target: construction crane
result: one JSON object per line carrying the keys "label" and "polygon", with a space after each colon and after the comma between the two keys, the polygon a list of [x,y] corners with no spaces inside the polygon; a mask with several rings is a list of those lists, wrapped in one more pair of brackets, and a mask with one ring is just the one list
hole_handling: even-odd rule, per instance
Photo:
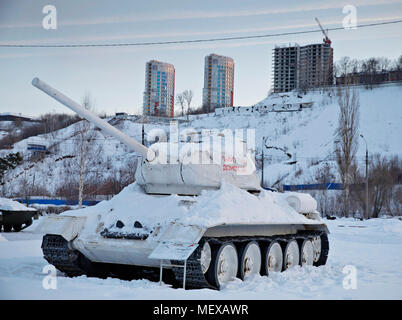
{"label": "construction crane", "polygon": [[328,36],[327,32],[325,31],[320,23],[320,22],[317,17],[315,19],[321,30],[325,37],[323,40],[324,43],[330,45],[331,45],[331,41]]}

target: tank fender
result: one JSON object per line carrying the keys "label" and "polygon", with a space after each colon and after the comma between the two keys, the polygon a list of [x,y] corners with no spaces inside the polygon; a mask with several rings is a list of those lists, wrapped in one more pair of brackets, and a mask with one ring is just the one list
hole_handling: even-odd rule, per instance
{"label": "tank fender", "polygon": [[35,233],[59,235],[63,237],[65,240],[70,241],[75,238],[84,226],[86,221],[86,216],[67,216],[51,215],[42,219],[42,220],[35,229]]}
{"label": "tank fender", "polygon": [[170,222],[165,229],[161,235],[159,241],[181,242],[192,243],[197,243],[201,238],[205,232],[206,228],[202,226],[196,225],[188,225],[176,222]]}
{"label": "tank fender", "polygon": [[324,223],[320,224],[314,225],[305,225],[305,230],[316,230],[324,232],[328,234],[330,234],[330,232],[326,224]]}
{"label": "tank fender", "polygon": [[206,228],[201,226],[193,225],[186,225],[172,221],[166,228],[159,238],[158,245],[151,253],[148,258],[152,259],[167,260],[180,260],[182,261],[187,259],[197,247],[199,241],[205,232]]}

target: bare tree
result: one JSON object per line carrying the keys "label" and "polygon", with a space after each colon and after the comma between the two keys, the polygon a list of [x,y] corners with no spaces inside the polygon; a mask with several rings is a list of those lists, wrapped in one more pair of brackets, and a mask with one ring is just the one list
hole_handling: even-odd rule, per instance
{"label": "bare tree", "polygon": [[337,68],[340,74],[341,75],[346,76],[349,72],[350,74],[351,68],[351,62],[349,57],[345,56],[339,60],[338,65],[337,63],[338,68]]}
{"label": "bare tree", "polygon": [[359,112],[359,99],[357,91],[347,86],[344,89],[338,88],[338,97],[339,111],[338,126],[335,133],[336,138],[335,143],[335,150],[337,158],[338,168],[344,188],[345,215],[349,216],[349,200],[351,177],[352,173],[351,171],[358,145]]}
{"label": "bare tree", "polygon": [[138,158],[131,158],[122,166],[118,169],[116,168],[112,168],[109,170],[109,176],[101,182],[103,183],[99,185],[99,182],[97,182],[100,194],[105,195],[113,195],[117,194],[125,187],[135,181],[135,174]]}
{"label": "bare tree", "polygon": [[334,72],[336,77],[343,77],[343,84],[349,84],[352,82],[352,78],[350,74],[353,69],[352,61],[349,57],[345,56],[338,61],[338,62],[334,64]]}
{"label": "bare tree", "polygon": [[393,193],[393,189],[397,183],[397,179],[398,175],[401,175],[401,164],[397,157],[391,159],[387,159],[378,154],[373,157],[370,171],[369,182],[371,197],[372,209],[371,213],[371,217],[378,218],[383,208],[387,207],[389,208]]}
{"label": "bare tree", "polygon": [[373,89],[373,85],[375,81],[375,75],[377,74],[379,67],[379,63],[377,58],[372,57],[362,62],[362,72],[366,74],[368,78],[367,79],[367,88]]}
{"label": "bare tree", "polygon": [[339,61],[334,64],[334,71],[337,83],[349,85],[348,84],[356,83],[365,84],[366,89],[372,89],[374,85],[388,81],[400,80],[400,75],[396,74],[391,74],[392,71],[397,71],[402,70],[402,55],[399,58],[393,61],[386,57],[372,57],[364,60],[352,59],[348,57],[342,57]]}
{"label": "bare tree", "polygon": [[55,138],[57,134],[56,130],[64,128],[78,121],[79,121],[79,117],[66,114],[52,114],[48,113],[40,116],[39,121],[28,126],[21,126],[18,130],[14,123],[10,127],[9,134],[4,137],[0,140],[0,148],[6,148],[11,149],[13,144],[22,140],[30,137],[53,132]]}
{"label": "bare tree", "polygon": [[[389,214],[400,214],[400,206],[402,198],[398,198],[398,192],[400,188],[399,181],[402,176],[402,162],[397,156],[390,158],[384,157],[379,154],[375,154],[370,158],[369,173],[369,192],[370,204],[368,218],[378,218],[382,212],[385,211]],[[357,190],[353,192],[354,201],[363,209],[365,206],[365,191]],[[366,176],[357,170],[353,181],[357,185],[363,185]]]}
{"label": "bare tree", "polygon": [[[316,182],[322,184],[324,184],[335,180],[335,176],[332,172],[330,165],[326,162],[323,166],[319,167],[320,168],[316,171],[315,178]],[[330,199],[330,197],[326,196],[327,190],[323,189],[324,190],[317,191],[317,198],[320,210],[324,217],[331,214]]]}
{"label": "bare tree", "polygon": [[402,70],[402,55],[398,56],[400,57],[395,61],[395,69],[398,70]]}
{"label": "bare tree", "polygon": [[32,182],[30,178],[28,176],[26,171],[25,170],[22,176],[19,180],[19,187],[18,185],[19,191],[19,195],[27,205],[29,204],[29,200],[31,196]]}
{"label": "bare tree", "polygon": [[187,118],[188,120],[188,116],[190,111],[191,102],[193,97],[193,91],[188,89],[186,90],[182,93],[183,97],[187,104]]}
{"label": "bare tree", "polygon": [[392,62],[389,58],[385,57],[381,57],[377,59],[378,61],[378,70],[381,71],[389,71],[390,68],[392,64]]}
{"label": "bare tree", "polygon": [[350,62],[350,72],[354,73],[358,73],[361,69],[361,61],[357,59],[352,59]]}
{"label": "bare tree", "polygon": [[[97,161],[102,150],[100,145],[96,143],[97,131],[92,128],[90,123],[86,120],[83,120],[76,124],[74,149],[77,160],[79,178],[78,189],[78,204],[81,209],[82,206],[85,180],[89,172],[98,165]],[[82,105],[84,108],[89,110],[93,109],[93,104],[90,96],[87,92],[83,98]]]}
{"label": "bare tree", "polygon": [[181,115],[184,116],[184,104],[185,100],[183,94],[184,93],[180,93],[176,95],[176,104],[179,104],[181,107],[182,112]]}

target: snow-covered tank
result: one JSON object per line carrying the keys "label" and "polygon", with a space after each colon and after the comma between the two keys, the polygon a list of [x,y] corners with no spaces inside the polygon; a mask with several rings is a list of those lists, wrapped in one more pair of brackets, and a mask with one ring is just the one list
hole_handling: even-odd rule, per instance
{"label": "snow-covered tank", "polygon": [[16,201],[9,199],[0,197],[0,233],[3,227],[4,232],[11,232],[12,228],[16,233],[28,227],[32,224],[33,216],[37,213],[36,209],[28,207]]}
{"label": "snow-covered tank", "polygon": [[36,77],[32,84],[120,141],[143,156],[136,169],[136,182],[126,188],[112,199],[84,209],[69,211],[57,216],[49,216],[38,225],[37,232],[45,234],[42,245],[45,259],[68,276],[83,275],[103,277],[114,276],[128,279],[154,275],[162,277],[162,270],[167,269],[166,275],[173,275],[178,284],[181,280],[186,288],[218,288],[236,277],[244,279],[257,274],[267,275],[272,272],[279,272],[297,265],[310,265],[319,266],[326,263],[329,248],[328,239],[328,229],[317,211],[317,202],[308,194],[271,192],[260,187],[254,160],[244,141],[237,141],[242,151],[228,156],[210,146],[208,140],[197,143],[161,142],[155,147],[146,147],[109,124]]}

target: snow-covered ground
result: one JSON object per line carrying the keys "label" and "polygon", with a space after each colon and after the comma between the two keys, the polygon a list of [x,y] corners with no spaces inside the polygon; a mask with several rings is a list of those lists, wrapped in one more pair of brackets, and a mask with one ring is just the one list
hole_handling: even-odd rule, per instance
{"label": "snow-covered ground", "polygon": [[[44,289],[42,283],[46,275],[41,272],[48,263],[42,258],[41,245],[41,235],[32,233],[38,221],[28,228],[18,233],[0,233],[0,299],[351,299],[402,299],[402,221],[395,218],[390,219],[374,219],[367,221],[361,221],[349,219],[341,219],[326,221],[330,230],[330,251],[327,265],[320,267],[297,267],[282,273],[272,274],[268,277],[256,277],[246,281],[236,280],[220,291],[206,289],[192,290],[174,289],[167,285],[144,280],[125,281],[111,278],[105,280],[83,276],[76,278],[57,277],[57,289]],[[356,288],[353,290],[353,281],[349,281],[353,275],[353,268],[356,268]]]}

